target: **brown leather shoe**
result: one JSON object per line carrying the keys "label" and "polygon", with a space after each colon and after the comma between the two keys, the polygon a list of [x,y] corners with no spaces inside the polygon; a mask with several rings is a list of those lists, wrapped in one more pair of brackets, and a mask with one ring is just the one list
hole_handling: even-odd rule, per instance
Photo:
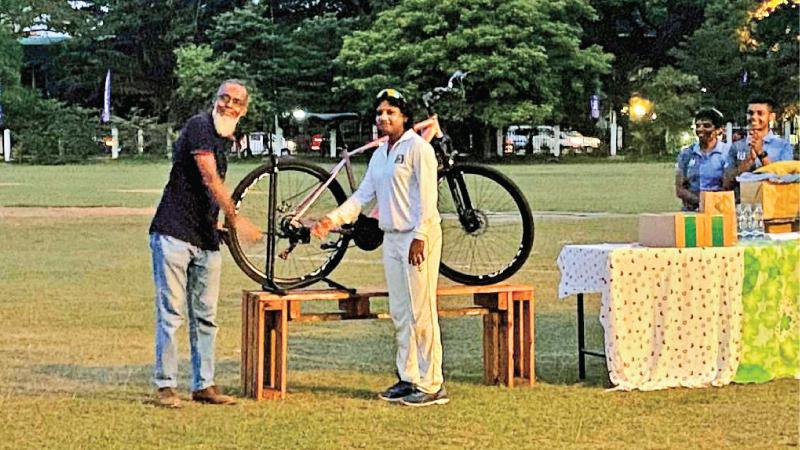
{"label": "brown leather shoe", "polygon": [[192,392],[192,400],[202,403],[218,405],[228,405],[237,404],[233,397],[221,394],[218,387],[213,385],[197,391]]}
{"label": "brown leather shoe", "polygon": [[165,387],[157,389],[155,403],[159,406],[167,408],[171,408],[176,409],[182,407],[180,398],[173,388],[169,387]]}

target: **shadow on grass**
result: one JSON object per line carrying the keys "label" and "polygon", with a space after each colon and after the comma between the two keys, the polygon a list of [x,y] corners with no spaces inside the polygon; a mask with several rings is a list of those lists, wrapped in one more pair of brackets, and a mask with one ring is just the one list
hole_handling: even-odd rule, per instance
{"label": "shadow on grass", "polygon": [[[369,320],[329,323],[292,325],[289,341],[289,382],[292,389],[326,391],[349,397],[372,397],[375,392],[346,386],[332,386],[323,379],[318,383],[307,383],[303,378],[316,376],[312,372],[331,372],[349,378],[354,374],[386,375],[388,380],[393,381],[395,352],[393,328],[388,321]],[[564,311],[539,313],[536,317],[536,377],[538,383],[565,385],[581,384],[586,387],[601,388],[609,387],[605,362],[602,358],[587,356],[587,377],[582,383],[578,378],[578,364],[575,314]],[[110,386],[136,389],[152,389],[152,365],[95,366],[72,364],[31,365],[32,387],[24,390],[77,392],[106,389]],[[441,320],[443,340],[445,381],[450,382],[483,385],[482,342],[482,322],[480,318],[449,318]],[[241,395],[240,380],[240,360],[231,358],[217,361],[216,382],[233,395]],[[587,347],[602,350],[602,328],[586,320]],[[189,361],[185,359],[179,363],[179,387],[188,390],[191,375]]]}
{"label": "shadow on grass", "polygon": [[314,383],[295,382],[291,384],[287,389],[289,395],[296,394],[310,394],[333,395],[337,397],[352,399],[371,400],[377,399],[378,391],[365,388],[358,388],[342,385],[325,385]]}

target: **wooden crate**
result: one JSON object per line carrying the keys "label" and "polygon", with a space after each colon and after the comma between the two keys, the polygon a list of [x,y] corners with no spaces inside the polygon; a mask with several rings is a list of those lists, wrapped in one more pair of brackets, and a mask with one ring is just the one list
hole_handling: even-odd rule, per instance
{"label": "wooden crate", "polygon": [[[244,291],[242,298],[242,327],[241,382],[244,395],[258,400],[285,398],[287,378],[288,321],[344,320],[377,318],[382,319],[389,318],[387,314],[373,314],[370,310],[369,300],[388,296],[385,290],[362,291],[355,294],[338,290],[298,290],[279,295],[261,291]],[[441,309],[442,302],[438,301],[440,317],[483,315],[483,348],[484,380],[485,384],[502,384],[513,388],[516,376],[522,378],[523,383],[531,385],[535,384],[535,369],[534,288],[528,285],[497,285],[493,286],[448,286],[437,289],[437,297],[472,295],[475,307]],[[338,301],[340,311],[335,313],[302,314],[301,304],[309,301]]]}

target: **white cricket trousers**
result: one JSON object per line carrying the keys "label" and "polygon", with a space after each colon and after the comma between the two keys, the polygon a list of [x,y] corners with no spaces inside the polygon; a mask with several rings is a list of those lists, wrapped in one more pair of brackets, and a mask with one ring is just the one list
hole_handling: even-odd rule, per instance
{"label": "white cricket trousers", "polygon": [[414,232],[384,233],[383,258],[389,296],[389,312],[395,326],[397,346],[396,364],[401,380],[414,384],[420,390],[426,393],[437,393],[443,384],[441,331],[439,326],[436,294],[442,245],[441,240],[441,228],[434,225],[424,243],[425,261],[419,266],[414,266],[408,263],[409,248],[414,236]]}

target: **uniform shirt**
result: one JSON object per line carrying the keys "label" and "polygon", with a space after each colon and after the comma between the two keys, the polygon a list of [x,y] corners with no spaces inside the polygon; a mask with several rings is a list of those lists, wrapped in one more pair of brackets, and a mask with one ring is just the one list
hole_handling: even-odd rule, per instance
{"label": "uniform shirt", "polygon": [[440,223],[440,218],[437,208],[438,191],[437,186],[437,170],[438,164],[433,147],[412,130],[407,130],[391,148],[385,143],[376,149],[371,158],[365,175],[358,189],[348,200],[327,216],[337,225],[354,221],[363,207],[377,197],[379,228],[386,232],[414,232],[417,239],[425,239],[430,228]]}
{"label": "uniform shirt", "polygon": [[188,120],[173,147],[173,162],[168,181],[150,227],[150,232],[171,236],[194,245],[204,250],[219,250],[219,239],[216,229],[219,207],[208,189],[205,185],[194,157],[198,153],[210,152],[214,154],[219,176],[224,180],[227,169],[227,153],[230,148],[232,141],[218,135],[214,128],[212,116],[208,111],[194,116]]}
{"label": "uniform shirt", "polygon": [[688,183],[688,189],[695,194],[701,191],[718,191],[722,189],[723,176],[725,172],[734,162],[729,155],[729,144],[718,140],[715,147],[707,153],[702,152],[698,142],[682,150],[678,155],[676,167],[676,173],[683,176]]}
{"label": "uniform shirt", "polygon": [[[763,148],[771,162],[784,161],[788,161],[793,159],[793,147],[789,142],[776,135],[770,130],[763,140]],[[731,159],[736,163],[749,157],[749,147],[746,139],[741,139],[731,146],[729,154]],[[761,161],[757,158],[754,163],[747,171],[751,172],[762,166]]]}

